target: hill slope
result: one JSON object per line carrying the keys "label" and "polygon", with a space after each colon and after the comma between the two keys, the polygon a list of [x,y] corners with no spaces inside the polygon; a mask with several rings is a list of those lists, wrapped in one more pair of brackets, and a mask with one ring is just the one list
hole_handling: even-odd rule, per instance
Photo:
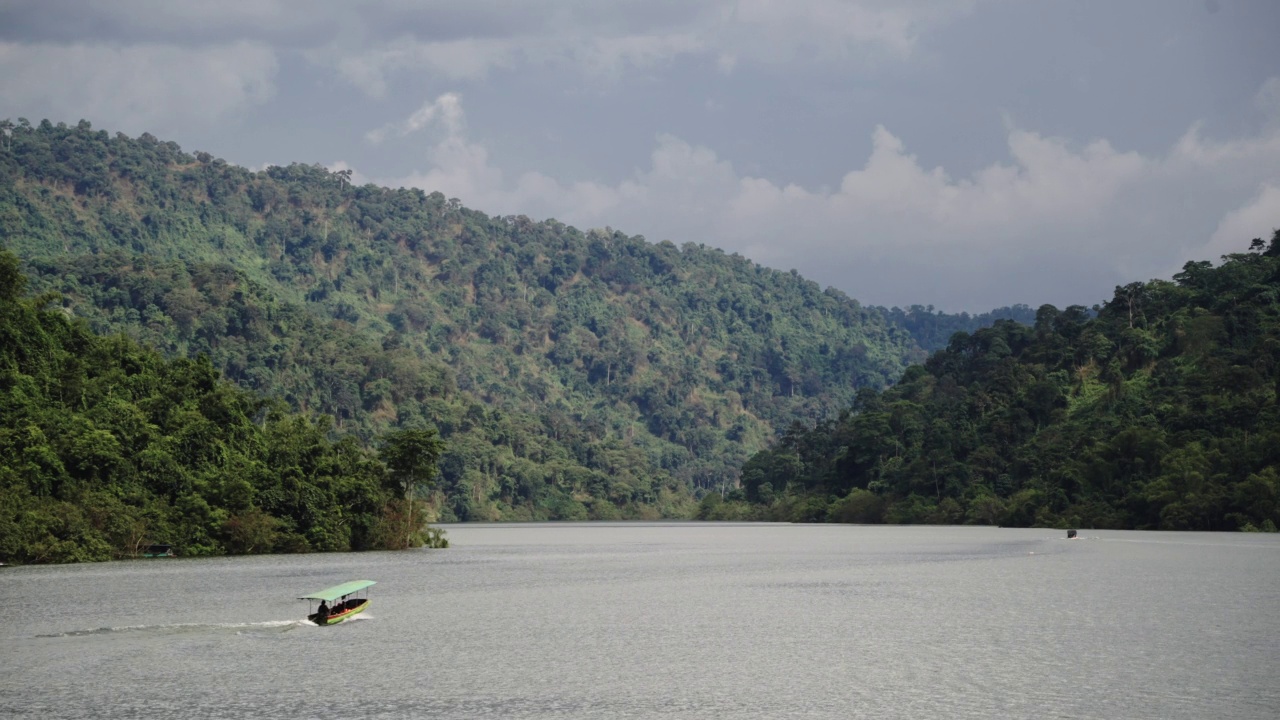
{"label": "hill slope", "polygon": [[335,443],[326,438],[326,427],[286,413],[259,397],[220,379],[206,358],[166,360],[122,336],[99,337],[58,310],[45,309],[55,296],[24,297],[25,282],[14,255],[0,250],[0,560],[7,562],[74,562],[134,556],[149,543],[173,544],[181,555],[393,548],[422,543],[422,514],[406,513],[400,486],[377,458],[349,438]]}
{"label": "hill slope", "polygon": [[[992,328],[954,335],[947,348],[907,371],[898,385],[883,393],[867,391],[842,419],[788,433],[779,444],[752,457],[743,470],[744,494],[764,516],[866,522],[920,522],[1210,530],[1277,529],[1280,517],[1280,237],[1279,230],[1268,244],[1256,239],[1249,253],[1229,255],[1219,268],[1207,262],[1190,262],[1174,279],[1121,286],[1093,318],[1083,307],[1040,307],[1033,328],[1001,320]],[[744,508],[706,506],[703,515],[742,513]]]}
{"label": "hill slope", "polygon": [[885,314],[804,279],[698,245],[655,244],[608,229],[583,232],[552,220],[485,216],[437,193],[349,185],[346,175],[303,164],[252,172],[144,135],[136,140],[90,128],[20,122],[0,159],[0,229],[6,246],[22,256],[37,288],[62,292],[69,312],[101,331],[121,331],[176,356],[208,355],[226,377],[301,410],[332,415],[337,429],[368,441],[390,428],[421,420],[436,425],[449,446],[442,460],[443,518],[642,517],[686,514],[690,489],[732,486],[742,462],[795,420],[815,422],[847,406],[861,387],[883,388],[923,354],[913,337]]}

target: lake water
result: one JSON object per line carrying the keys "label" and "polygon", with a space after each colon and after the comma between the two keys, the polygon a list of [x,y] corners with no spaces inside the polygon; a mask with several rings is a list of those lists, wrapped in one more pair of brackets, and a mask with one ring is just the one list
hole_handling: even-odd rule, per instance
{"label": "lake water", "polygon": [[[0,569],[0,718],[594,718],[1280,718],[1280,536],[1084,531],[1077,541],[1053,530],[679,523],[449,526],[450,549],[440,551],[144,561]],[[308,603],[291,598],[349,579],[376,579],[370,609],[359,619],[324,629],[304,622]]]}

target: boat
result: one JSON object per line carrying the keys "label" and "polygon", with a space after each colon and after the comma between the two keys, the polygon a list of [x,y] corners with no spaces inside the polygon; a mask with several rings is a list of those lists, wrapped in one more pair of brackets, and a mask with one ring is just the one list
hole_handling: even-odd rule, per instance
{"label": "boat", "polygon": [[316,611],[308,614],[307,619],[319,626],[324,626],[338,624],[364,611],[370,605],[366,593],[362,596],[356,594],[375,584],[373,580],[355,580],[302,596],[297,599],[318,600],[320,604]]}
{"label": "boat", "polygon": [[147,558],[152,558],[175,557],[176,555],[171,546],[166,544],[151,544],[142,553],[142,557]]}

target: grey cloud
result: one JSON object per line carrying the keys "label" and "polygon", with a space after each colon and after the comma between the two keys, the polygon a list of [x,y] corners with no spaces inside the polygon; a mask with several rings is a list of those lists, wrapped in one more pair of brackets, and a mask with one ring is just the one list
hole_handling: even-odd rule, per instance
{"label": "grey cloud", "polygon": [[314,7],[317,12],[304,12],[305,8],[295,3],[282,0],[228,0],[216,3],[198,2],[167,2],[163,0],[120,0],[113,2],[102,0],[5,0],[0,6],[0,39],[28,43],[94,44],[98,43],[129,44],[135,43],[181,45],[225,44],[244,41],[282,43],[315,42],[318,34],[331,33],[336,19],[331,11],[337,4]]}
{"label": "grey cloud", "polygon": [[110,124],[114,129],[135,134],[143,132],[176,132],[181,128],[218,122],[225,116],[267,101],[275,92],[276,58],[268,47],[243,43],[193,49],[151,45],[120,47],[105,45],[22,45],[0,42],[0,74],[6,102],[35,116],[91,120],[100,126]]}
{"label": "grey cloud", "polygon": [[398,0],[358,3],[335,0],[229,0],[217,3],[164,0],[4,0],[0,7],[0,40],[29,45],[156,45],[197,48],[247,43],[266,45],[278,54],[292,52],[380,98],[397,77],[426,77],[471,81],[483,80],[494,67],[512,70],[533,65],[576,68],[588,75],[616,80],[626,69],[647,69],[686,55],[703,56],[722,71],[730,71],[744,60],[774,65],[817,54],[828,61],[880,52],[900,55],[909,49],[920,29],[965,11],[972,3],[958,4],[933,0],[902,4],[867,0],[793,0],[786,2],[739,0],[593,2],[585,0],[548,0],[520,3],[491,0],[452,0],[423,3]]}
{"label": "grey cloud", "polygon": [[5,0],[0,3],[0,39],[34,42],[154,42],[184,44],[247,39],[312,45],[326,43],[340,36],[360,36],[371,44],[406,36],[424,42],[527,36],[578,28],[595,31],[636,32],[682,24],[698,14],[699,2],[631,2],[605,3],[558,0],[514,3],[497,0],[438,0],[428,3],[405,0],[354,2],[347,0],[222,0],[216,3],[181,0]]}

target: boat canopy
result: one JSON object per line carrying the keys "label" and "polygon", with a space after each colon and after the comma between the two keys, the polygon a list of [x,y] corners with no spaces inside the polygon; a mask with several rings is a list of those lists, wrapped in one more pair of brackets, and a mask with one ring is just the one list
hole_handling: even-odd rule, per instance
{"label": "boat canopy", "polygon": [[328,601],[333,601],[375,584],[377,581],[367,580],[357,580],[348,582],[322,590],[309,594],[301,596],[297,599],[310,599]]}

